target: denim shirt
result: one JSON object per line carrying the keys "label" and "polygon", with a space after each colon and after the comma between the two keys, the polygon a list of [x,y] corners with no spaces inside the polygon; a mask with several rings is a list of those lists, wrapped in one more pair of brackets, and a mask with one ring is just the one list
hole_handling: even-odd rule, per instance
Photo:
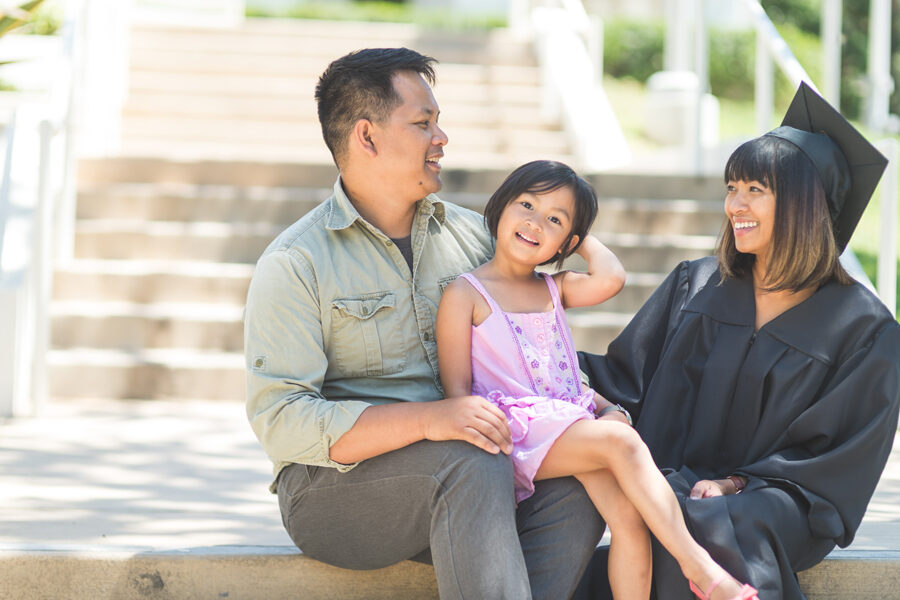
{"label": "denim shirt", "polygon": [[247,415],[252,427],[274,465],[275,476],[289,463],[329,466],[344,472],[354,467],[330,460],[329,449],[352,426],[364,409],[373,404],[431,401],[443,397],[439,376],[434,326],[440,297],[447,284],[486,261],[492,255],[492,242],[480,215],[429,195],[418,202],[412,226],[413,272],[395,245],[386,235],[363,219],[348,199],[338,177],[333,195],[278,236],[259,259],[249,288],[244,325],[247,378]]}

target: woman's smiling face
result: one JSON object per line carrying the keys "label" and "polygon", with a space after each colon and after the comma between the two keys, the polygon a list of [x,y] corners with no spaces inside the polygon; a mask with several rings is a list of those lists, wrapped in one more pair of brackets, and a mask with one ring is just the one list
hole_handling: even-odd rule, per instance
{"label": "woman's smiling face", "polygon": [[776,198],[772,190],[759,181],[732,181],[727,182],[727,191],[725,199],[725,211],[731,224],[737,250],[742,253],[753,254],[759,259],[765,259],[772,245],[775,217]]}

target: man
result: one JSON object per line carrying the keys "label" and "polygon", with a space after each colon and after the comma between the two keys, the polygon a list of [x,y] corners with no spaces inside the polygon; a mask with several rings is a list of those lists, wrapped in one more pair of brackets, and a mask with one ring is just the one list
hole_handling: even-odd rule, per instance
{"label": "man", "polygon": [[333,62],[321,76],[315,93],[323,135],[340,172],[331,197],[282,233],[261,256],[248,293],[245,326],[248,419],[274,465],[277,493],[285,527],[298,547],[312,557],[343,568],[376,569],[410,558],[433,562],[441,598],[565,598],[571,595],[604,526],[580,485],[572,478],[540,482],[533,497],[515,507],[509,453],[512,445],[504,414],[480,396],[442,398],[434,337],[437,308],[444,285],[488,259],[492,243],[478,214],[439,200],[441,160],[448,138],[438,125],[439,110],[429,85],[434,80],[433,59],[403,48],[359,50]]}

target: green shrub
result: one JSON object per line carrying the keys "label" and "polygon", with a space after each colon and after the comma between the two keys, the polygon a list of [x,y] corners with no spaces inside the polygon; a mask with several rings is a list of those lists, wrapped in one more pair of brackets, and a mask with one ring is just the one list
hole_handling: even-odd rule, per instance
{"label": "green shrub", "polygon": [[658,22],[618,20],[604,22],[603,46],[604,60],[604,72],[613,77],[620,78],[629,77],[644,83],[649,76],[663,68],[664,41],[665,29],[663,24]]}
{"label": "green shrub", "polygon": [[[606,22],[604,30],[604,72],[618,78],[629,77],[644,83],[649,76],[663,68],[665,26],[659,22],[613,21]],[[754,93],[755,69],[755,31],[711,30],[709,34],[709,81],[711,93],[719,97],[737,100],[752,100]],[[786,42],[800,62],[815,81],[820,74],[821,50],[818,38],[790,25],[782,25],[779,29]],[[782,76],[776,75],[776,102],[786,104],[796,89]]]}
{"label": "green shrub", "polygon": [[[842,112],[855,117],[861,115],[864,99],[867,93],[866,80],[868,56],[868,36],[870,0],[844,0],[842,17],[841,106]],[[821,26],[821,0],[762,0],[761,3],[777,26],[790,25],[811,36],[818,37]],[[891,75],[895,81],[900,81],[900,2],[893,0],[891,31]],[[890,99],[890,111],[895,114],[900,113],[900,94],[894,93]]]}
{"label": "green shrub", "polygon": [[322,1],[296,3],[281,9],[274,9],[264,4],[260,5],[254,4],[253,0],[247,1],[244,14],[249,17],[368,21],[377,22],[415,23],[426,28],[448,30],[488,29],[506,26],[506,14],[466,14],[444,8],[421,8],[414,5],[391,0],[357,1],[348,4]]}

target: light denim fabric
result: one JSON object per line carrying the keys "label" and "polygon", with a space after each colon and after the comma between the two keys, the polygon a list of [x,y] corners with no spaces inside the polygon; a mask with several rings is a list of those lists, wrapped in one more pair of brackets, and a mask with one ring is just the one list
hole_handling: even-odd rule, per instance
{"label": "light denim fabric", "polygon": [[351,428],[364,409],[373,404],[432,401],[442,397],[435,339],[435,321],[441,293],[447,284],[486,261],[493,253],[493,243],[480,215],[430,195],[419,201],[412,226],[413,272],[389,237],[364,220],[348,199],[338,177],[333,196],[294,223],[271,243],[259,260],[249,288],[244,325],[247,378],[247,414],[254,431],[274,465],[275,476],[290,462],[349,470],[355,466],[337,463],[328,458],[331,445]]}

